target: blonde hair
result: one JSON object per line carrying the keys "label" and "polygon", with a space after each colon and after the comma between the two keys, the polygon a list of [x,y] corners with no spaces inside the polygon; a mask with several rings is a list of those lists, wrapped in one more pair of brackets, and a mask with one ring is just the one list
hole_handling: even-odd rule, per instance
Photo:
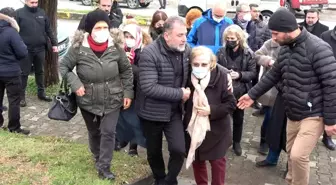
{"label": "blonde hair", "polygon": [[198,47],[194,47],[191,52],[191,62],[197,57],[203,55],[207,55],[209,56],[210,66],[210,70],[212,70],[216,68],[217,63],[217,59],[216,55],[213,54],[212,50],[211,50],[208,48],[204,46],[196,46]]}
{"label": "blonde hair", "polygon": [[244,49],[249,47],[247,43],[247,38],[245,33],[241,28],[240,26],[236,25],[231,25],[229,26],[225,29],[225,30],[223,34],[223,41],[221,42],[225,43],[227,38],[229,34],[234,34],[237,38],[239,42],[240,47]]}

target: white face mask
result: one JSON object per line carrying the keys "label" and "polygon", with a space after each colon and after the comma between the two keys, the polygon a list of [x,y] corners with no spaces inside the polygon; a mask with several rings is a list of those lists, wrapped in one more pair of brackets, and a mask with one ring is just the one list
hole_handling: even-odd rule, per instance
{"label": "white face mask", "polygon": [[135,45],[135,40],[133,39],[126,39],[125,42],[127,47],[129,48],[133,48]]}
{"label": "white face mask", "polygon": [[251,21],[252,17],[250,13],[248,13],[244,15],[243,19],[246,21]]}
{"label": "white face mask", "polygon": [[212,17],[214,18],[212,19],[218,23],[220,23],[224,18],[225,17],[219,18]]}
{"label": "white face mask", "polygon": [[107,41],[110,35],[109,30],[105,29],[104,30],[94,31],[93,31],[91,35],[93,39],[96,43],[103,43]]}
{"label": "white face mask", "polygon": [[202,79],[206,77],[209,73],[210,72],[208,67],[196,67],[192,66],[192,74],[198,79]]}

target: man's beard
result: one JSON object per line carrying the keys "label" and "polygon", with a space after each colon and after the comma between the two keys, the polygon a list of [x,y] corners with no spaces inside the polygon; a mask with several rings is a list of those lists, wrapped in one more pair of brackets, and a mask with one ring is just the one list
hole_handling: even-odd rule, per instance
{"label": "man's beard", "polygon": [[171,46],[171,49],[176,51],[179,52],[184,52],[185,50],[186,44],[182,45],[184,46]]}
{"label": "man's beard", "polygon": [[293,40],[290,36],[287,35],[283,41],[282,42],[278,42],[280,46],[282,46],[290,44]]}

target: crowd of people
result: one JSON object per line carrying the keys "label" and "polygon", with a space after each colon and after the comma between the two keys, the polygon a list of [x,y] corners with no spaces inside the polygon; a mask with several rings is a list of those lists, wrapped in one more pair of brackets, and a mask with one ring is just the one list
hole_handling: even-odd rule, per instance
{"label": "crowd of people", "polygon": [[[306,12],[306,20],[302,23],[297,23],[295,16],[283,7],[274,13],[267,24],[263,21],[257,4],[238,4],[234,19],[226,16],[226,4],[219,1],[210,9],[203,12],[196,10],[189,11],[185,20],[175,16],[169,16],[161,10],[154,12],[148,32],[144,31],[131,16],[126,16],[126,22],[116,0],[100,0],[97,9],[83,16],[68,52],[60,62],[59,70],[62,78],[66,79],[72,90],[76,95],[77,103],[88,131],[89,145],[99,178],[113,180],[117,177],[110,171],[113,163],[113,153],[129,145],[128,155],[138,156],[137,146],[146,148],[148,162],[152,170],[156,185],[178,185],[177,179],[186,158],[186,168],[192,166],[196,184],[203,185],[209,183],[206,161],[211,163],[211,184],[216,185],[225,185],[226,154],[230,146],[238,157],[242,155],[241,141],[244,125],[245,108],[252,106],[256,109],[253,116],[265,115],[261,127],[259,153],[267,156],[265,160],[256,162],[257,167],[276,166],[282,149],[288,154],[286,181],[291,185],[309,185],[309,156],[323,133],[323,144],[332,151],[336,148],[331,138],[336,132],[336,59],[336,39],[335,32],[319,22],[319,11],[312,9]],[[0,114],[3,110],[3,99],[5,89],[9,102],[9,120],[8,127],[9,131],[28,135],[30,131],[20,128],[20,107],[26,106],[25,91],[29,74],[33,64],[38,91],[38,99],[48,102],[52,100],[46,96],[44,88],[43,69],[46,51],[57,52],[57,42],[44,11],[38,7],[38,0],[26,0],[26,5],[17,11],[7,8],[0,10],[0,66]],[[167,173],[163,157],[162,148],[163,134],[168,142],[169,159]],[[0,127],[5,120],[0,116]]]}

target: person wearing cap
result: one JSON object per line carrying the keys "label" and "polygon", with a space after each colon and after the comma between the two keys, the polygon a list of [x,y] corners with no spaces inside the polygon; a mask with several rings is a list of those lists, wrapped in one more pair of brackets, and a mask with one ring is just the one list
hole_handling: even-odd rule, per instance
{"label": "person wearing cap", "polygon": [[287,140],[286,149],[288,153],[288,172],[285,180],[291,185],[308,185],[310,172],[309,157],[324,130],[330,136],[336,134],[336,68],[336,61],[331,48],[327,43],[309,32],[304,28],[299,28],[298,24],[294,15],[284,8],[281,8],[273,14],[268,23],[269,28],[272,32],[272,36],[273,40],[282,46],[279,53],[277,60],[269,71],[248,93],[239,99],[238,107],[242,109],[246,108],[252,105],[257,98],[264,94],[280,81],[282,82],[282,95],[284,99],[285,109],[288,118],[287,123]]}
{"label": "person wearing cap", "polygon": [[[122,32],[116,29],[109,30],[109,16],[103,11],[98,9],[87,14],[85,25],[85,31],[77,31],[73,39],[73,43],[69,50],[60,63],[60,72],[63,78],[70,84],[72,91],[76,93],[77,103],[80,109],[88,130],[89,140],[89,146],[94,158],[96,167],[100,178],[112,180],[115,179],[115,175],[110,171],[111,162],[115,145],[115,135],[116,127],[119,116],[120,109],[128,109],[131,105],[132,99],[134,95],[133,88],[133,78],[132,67],[123,48],[123,36]],[[76,73],[72,72],[76,66]]]}
{"label": "person wearing cap", "polygon": [[[138,155],[137,148],[137,144],[145,148],[145,139],[142,132],[141,128],[141,124],[136,112],[134,102],[130,105],[130,108],[125,110],[121,110],[117,126],[117,133],[116,150],[119,150],[124,147],[129,143],[130,143],[128,154],[131,156],[135,156]],[[145,32],[141,28],[141,27],[135,24],[127,24],[123,29],[125,40],[124,45],[124,49],[132,66],[133,73],[134,79],[134,91],[136,91],[138,76],[139,69],[138,68],[138,63],[140,58],[140,54],[143,48],[147,45],[151,43],[151,37]]]}

